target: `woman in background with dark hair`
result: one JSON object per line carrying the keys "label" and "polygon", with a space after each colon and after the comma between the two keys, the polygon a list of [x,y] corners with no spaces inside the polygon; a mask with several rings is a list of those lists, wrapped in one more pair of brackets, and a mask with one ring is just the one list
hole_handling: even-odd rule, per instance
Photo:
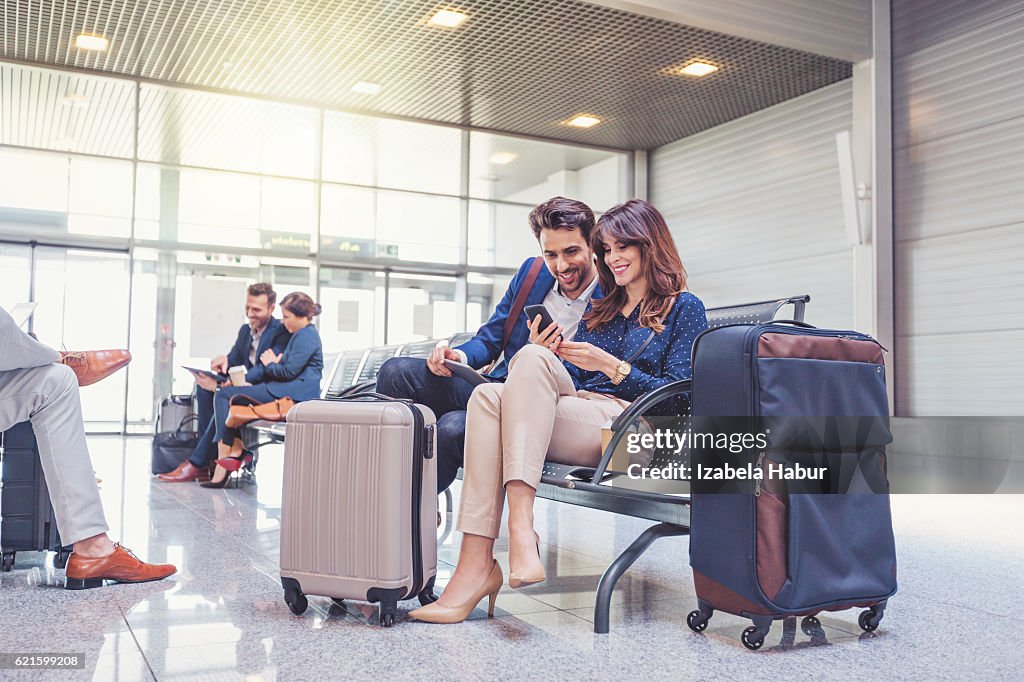
{"label": "woman in background with dark hair", "polygon": [[413,618],[441,624],[463,621],[483,597],[490,597],[490,614],[504,578],[493,553],[506,496],[509,504],[509,586],[516,588],[544,581],[545,571],[539,552],[540,538],[534,529],[533,507],[545,459],[591,468],[601,460],[601,425],[615,418],[636,398],[663,385],[691,377],[690,352],[695,337],[708,326],[703,302],[686,290],[686,275],[673,239],[661,214],[646,201],[633,200],[609,209],[597,223],[591,238],[604,298],[592,302],[572,342],[562,341],[557,326],[552,331],[531,329],[531,345],[524,346],[512,359],[506,383],[487,383],[475,388],[469,403],[463,485],[457,527],[464,534],[457,567],[439,600],[410,613]]}
{"label": "woman in background with dark hair", "polygon": [[281,354],[276,354],[268,348],[261,357],[262,366],[257,366],[249,372],[258,372],[255,381],[262,382],[254,385],[222,387],[217,391],[214,401],[214,418],[217,429],[214,438],[218,446],[217,468],[210,481],[200,485],[212,488],[223,488],[232,472],[241,468],[250,454],[245,452],[237,430],[226,426],[232,396],[242,395],[257,403],[271,402],[278,398],[289,397],[295,402],[319,398],[323,366],[322,342],[312,319],[321,313],[321,306],[304,293],[294,291],[281,300],[282,321],[292,337]]}

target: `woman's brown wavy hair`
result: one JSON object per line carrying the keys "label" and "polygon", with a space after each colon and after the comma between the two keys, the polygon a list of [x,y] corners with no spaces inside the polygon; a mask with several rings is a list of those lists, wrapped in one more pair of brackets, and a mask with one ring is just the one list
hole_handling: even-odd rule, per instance
{"label": "woman's brown wavy hair", "polygon": [[603,214],[597,222],[591,238],[591,246],[596,255],[600,284],[605,296],[593,302],[591,310],[585,317],[589,328],[595,329],[611,321],[627,302],[626,289],[616,285],[612,271],[605,262],[605,242],[639,246],[641,254],[641,272],[648,285],[647,293],[640,304],[640,324],[659,333],[664,329],[664,319],[673,307],[676,297],[685,290],[687,277],[673,238],[663,217],[657,209],[646,201],[634,199],[613,207]]}

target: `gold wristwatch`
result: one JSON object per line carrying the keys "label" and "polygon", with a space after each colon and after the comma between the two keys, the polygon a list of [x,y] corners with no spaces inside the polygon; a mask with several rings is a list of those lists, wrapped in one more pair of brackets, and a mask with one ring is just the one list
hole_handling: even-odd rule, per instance
{"label": "gold wristwatch", "polygon": [[622,360],[617,366],[615,375],[611,379],[612,385],[619,385],[629,374],[632,368],[630,363]]}

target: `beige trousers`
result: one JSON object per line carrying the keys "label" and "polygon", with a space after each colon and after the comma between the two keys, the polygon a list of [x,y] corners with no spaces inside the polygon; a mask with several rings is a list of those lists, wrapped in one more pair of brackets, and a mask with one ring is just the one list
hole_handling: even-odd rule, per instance
{"label": "beige trousers", "polygon": [[510,363],[507,382],[479,385],[473,392],[468,405],[463,486],[456,528],[463,532],[497,539],[504,504],[505,484],[518,479],[536,489],[539,484],[545,459],[567,464],[595,467],[601,456],[601,426],[621,413],[629,403],[612,396],[576,390],[569,374],[558,358],[545,347],[529,344],[518,351]]}

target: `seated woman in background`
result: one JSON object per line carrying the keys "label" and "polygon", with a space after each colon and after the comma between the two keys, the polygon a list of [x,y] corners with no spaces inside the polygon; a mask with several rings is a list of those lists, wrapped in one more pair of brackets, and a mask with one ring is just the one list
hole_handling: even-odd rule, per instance
{"label": "seated woman in background", "polygon": [[520,587],[545,580],[544,566],[539,553],[540,536],[534,530],[533,507],[545,458],[568,464],[593,467],[601,459],[601,425],[618,416],[630,402],[666,383],[691,378],[690,350],[695,337],[707,327],[704,304],[686,290],[686,275],[668,227],[659,212],[646,201],[633,200],[609,209],[597,223],[592,238],[604,298],[593,301],[572,343],[562,341],[557,330],[538,330],[536,320],[531,326],[531,342],[511,360],[507,382],[480,385],[473,393],[468,407],[464,477],[457,529],[464,533],[456,570],[438,601],[410,612],[415,619],[439,623],[462,622],[484,596],[490,596],[490,615],[504,578],[492,551],[497,537],[506,495],[509,503],[509,586]]}
{"label": "seated woman in background", "polygon": [[223,387],[217,390],[214,399],[215,440],[218,446],[218,457],[216,470],[209,482],[200,484],[204,487],[221,488],[227,483],[231,472],[239,469],[251,455],[243,450],[243,443],[237,430],[226,426],[232,396],[242,395],[257,403],[264,403],[287,397],[296,402],[318,398],[323,368],[323,356],[321,339],[311,319],[321,313],[321,307],[305,293],[293,292],[284,297],[280,304],[282,312],[282,322],[292,336],[282,353],[276,355],[272,349],[267,349],[261,357],[262,365],[255,368],[260,374],[254,379],[262,383],[255,385]]}

